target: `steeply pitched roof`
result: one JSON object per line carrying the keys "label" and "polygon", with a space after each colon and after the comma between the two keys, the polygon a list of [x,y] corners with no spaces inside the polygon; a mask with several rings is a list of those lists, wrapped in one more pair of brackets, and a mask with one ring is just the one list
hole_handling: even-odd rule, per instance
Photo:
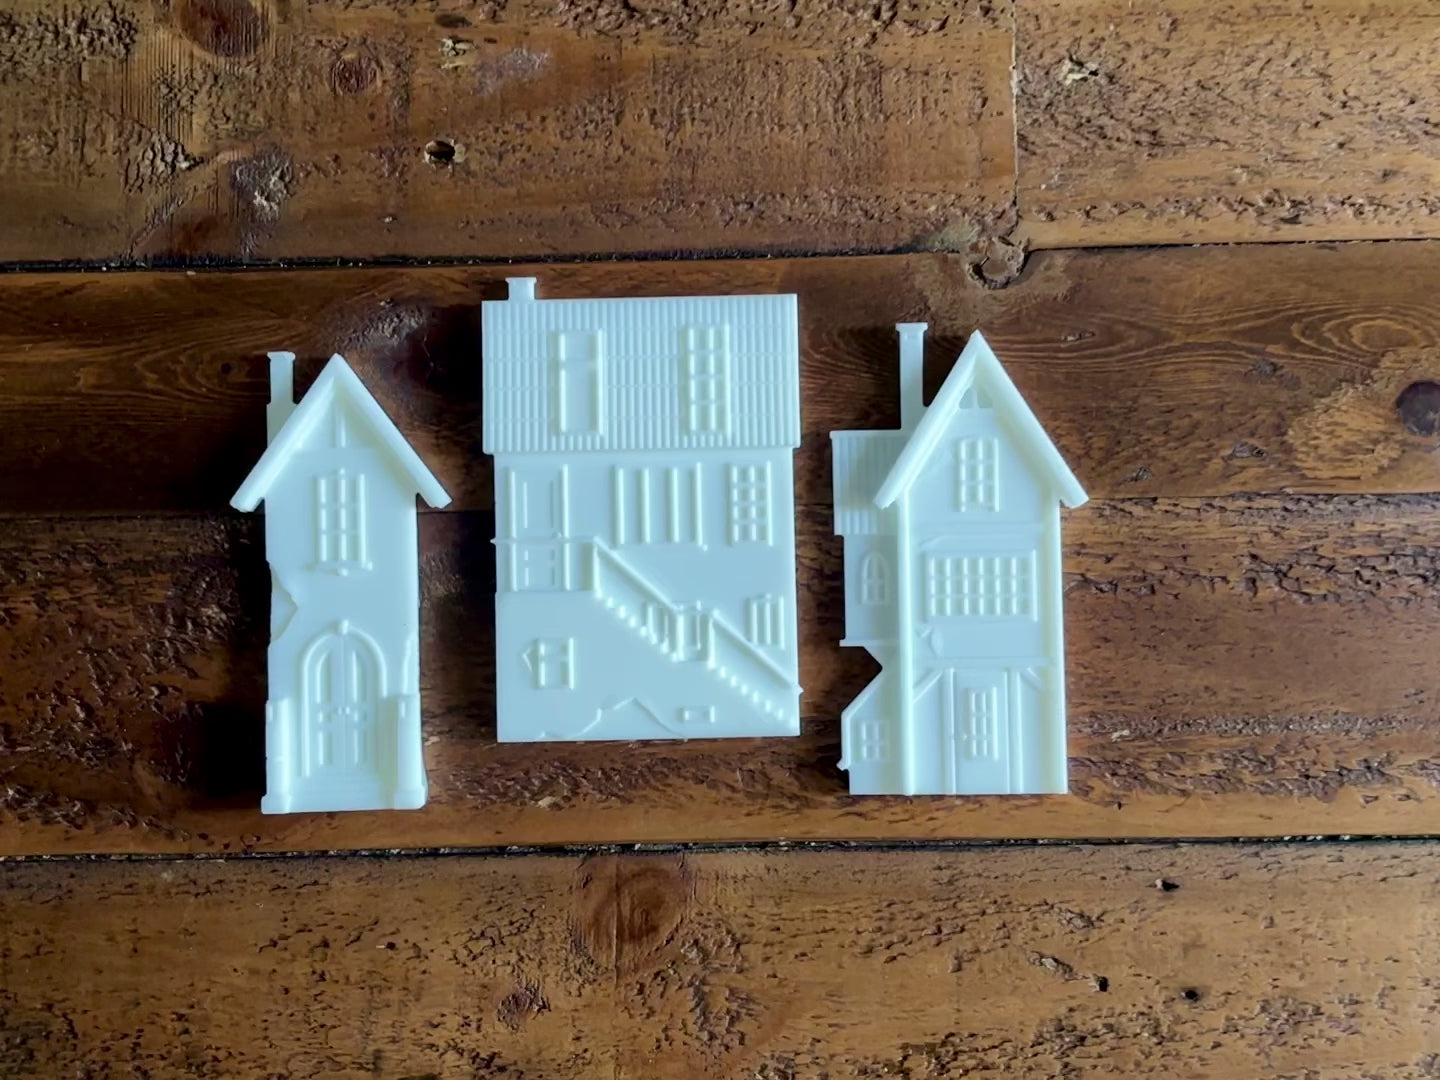
{"label": "steeply pitched roof", "polygon": [[231,500],[231,505],[240,510],[253,510],[266,495],[274,482],[284,471],[291,458],[338,398],[348,403],[370,427],[393,461],[414,484],[418,494],[432,507],[442,507],[450,501],[449,496],[342,357],[335,354],[276,435]]}
{"label": "steeply pitched roof", "polygon": [[1071,509],[1086,502],[1089,498],[979,331],[973,332],[954,367],[893,465],[874,499],[879,508],[889,507],[918,477],[945,435],[966,391],[976,384],[991,396],[994,408],[1036,466],[1047,474],[1060,501]]}
{"label": "steeply pitched roof", "polygon": [[895,529],[894,517],[875,507],[874,496],[905,445],[908,433],[900,430],[840,430],[831,432],[833,475],[833,508],[836,533],[842,536],[893,534]]}
{"label": "steeply pitched roof", "polygon": [[[729,450],[799,446],[800,437],[798,306],[795,294],[588,299],[516,299],[482,302],[483,449],[487,454]],[[562,347],[588,348],[594,371],[587,411],[595,422],[573,432],[558,421],[556,373]],[[702,428],[691,423],[687,411],[698,383],[687,375],[686,344],[706,359],[717,362],[718,379],[706,378],[718,405]]]}

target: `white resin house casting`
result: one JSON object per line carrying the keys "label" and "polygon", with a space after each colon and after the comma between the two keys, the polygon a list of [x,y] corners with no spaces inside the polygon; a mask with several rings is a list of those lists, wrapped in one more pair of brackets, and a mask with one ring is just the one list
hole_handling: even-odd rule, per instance
{"label": "white resin house casting", "polygon": [[795,735],[799,729],[792,455],[799,442],[797,298],[790,295],[625,299],[536,299],[534,279],[511,279],[509,299],[482,304],[484,450],[495,457],[498,736],[501,741],[635,739]]}
{"label": "white resin house casting", "polygon": [[341,356],[334,356],[298,406],[293,401],[293,353],[270,353],[272,399],[267,411],[269,445],[231,502],[247,512],[264,500],[266,549],[273,579],[266,716],[267,789],[261,805],[264,813],[418,808],[427,800],[420,722],[416,495],[438,508],[450,499]]}
{"label": "white resin house casting", "polygon": [[842,714],[842,761],[854,794],[959,794],[1062,793],[1067,790],[1060,524],[1059,504],[1076,507],[1088,498],[980,333],[974,333],[929,408],[922,399],[924,324],[901,324],[900,333],[901,428],[895,431],[833,431],[835,532],[844,538],[846,645],[865,647],[884,668]]}

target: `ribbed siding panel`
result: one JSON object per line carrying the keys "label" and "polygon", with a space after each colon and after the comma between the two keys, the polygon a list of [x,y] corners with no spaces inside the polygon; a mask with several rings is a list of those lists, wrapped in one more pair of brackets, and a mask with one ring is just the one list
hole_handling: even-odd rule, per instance
{"label": "ribbed siding panel", "polygon": [[[488,454],[798,446],[800,438],[796,301],[792,295],[738,297],[488,302],[482,304],[484,449]],[[552,336],[559,331],[598,332],[604,335],[602,430],[599,434],[559,434],[551,420]],[[728,433],[686,433],[681,333],[685,327],[729,327],[730,401]]]}
{"label": "ribbed siding panel", "polygon": [[895,431],[843,431],[832,433],[835,532],[841,536],[887,534],[894,531],[888,514],[874,507],[875,496],[906,442],[906,433]]}

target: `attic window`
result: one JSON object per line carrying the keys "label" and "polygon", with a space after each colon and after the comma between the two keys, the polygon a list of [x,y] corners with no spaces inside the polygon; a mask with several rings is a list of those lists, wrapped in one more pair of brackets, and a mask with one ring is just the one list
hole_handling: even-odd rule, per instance
{"label": "attic window", "polygon": [[995,438],[965,438],[956,441],[956,509],[962,512],[975,510],[998,511],[998,447]]}
{"label": "attic window", "polygon": [[600,434],[603,429],[603,341],[599,331],[560,331],[553,336],[553,388],[557,434]]}
{"label": "attic window", "polygon": [[342,469],[316,477],[317,535],[317,564],[320,569],[342,574],[369,569],[366,554],[365,490],[364,475]]}
{"label": "attic window", "polygon": [[686,434],[724,434],[729,430],[730,406],[728,326],[715,327],[687,327],[682,332],[681,350],[683,383],[682,388]]}

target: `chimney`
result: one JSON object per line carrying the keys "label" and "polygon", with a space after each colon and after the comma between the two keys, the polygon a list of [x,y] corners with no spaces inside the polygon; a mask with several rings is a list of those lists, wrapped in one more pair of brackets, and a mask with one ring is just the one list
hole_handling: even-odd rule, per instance
{"label": "chimney", "polygon": [[900,337],[899,360],[899,387],[901,410],[901,428],[909,431],[919,422],[924,410],[923,400],[924,366],[924,336],[927,329],[927,323],[900,323],[896,327]]}
{"label": "chimney", "polygon": [[273,440],[295,407],[293,383],[293,374],[295,354],[291,352],[277,351],[269,353],[271,398],[267,410],[267,442]]}
{"label": "chimney", "polygon": [[506,279],[509,287],[508,299],[512,301],[535,301],[536,278],[532,277],[513,277]]}

